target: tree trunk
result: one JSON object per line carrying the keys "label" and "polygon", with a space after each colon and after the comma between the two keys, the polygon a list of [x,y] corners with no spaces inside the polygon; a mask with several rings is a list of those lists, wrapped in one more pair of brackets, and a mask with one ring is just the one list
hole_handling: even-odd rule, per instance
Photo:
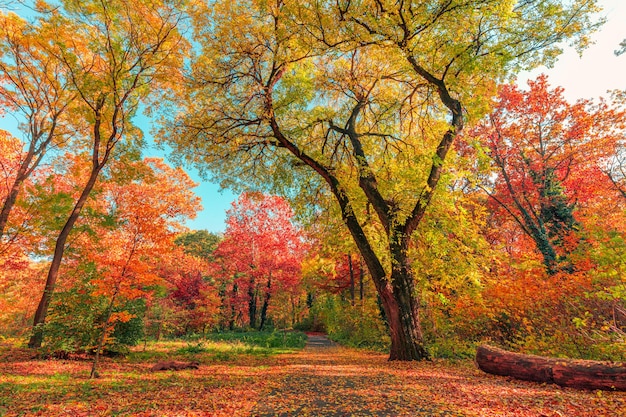
{"label": "tree trunk", "polygon": [[271,272],[268,279],[268,280],[266,292],[264,300],[260,314],[260,323],[259,330],[263,330],[266,321],[269,302],[271,294],[270,295],[271,283]]}
{"label": "tree trunk", "polygon": [[41,133],[34,133],[30,142],[29,148],[24,159],[21,163],[9,192],[3,204],[0,214],[0,240],[4,234],[10,213],[17,200],[21,186],[25,181],[39,165],[45,154],[47,146],[52,140],[56,125],[56,114],[47,137],[37,148],[35,144],[41,139]]}
{"label": "tree trunk", "polygon": [[351,253],[347,255],[348,261],[350,280],[350,295],[351,305],[354,306],[355,302],[355,281],[354,272]]}
{"label": "tree trunk", "polygon": [[0,239],[4,234],[5,228],[7,224],[10,213],[17,199],[18,193],[21,186],[26,177],[24,175],[25,170],[23,166],[21,166],[14,181],[8,194],[3,204],[2,209],[0,212]]}
{"label": "tree trunk", "polygon": [[[229,325],[229,330],[233,331],[235,327],[236,315],[236,309],[233,301],[231,301],[230,306],[230,315],[229,322],[228,327]],[[232,295],[231,299],[234,300],[236,299],[238,292],[238,287],[236,283],[234,283],[233,286]]]}
{"label": "tree trunk", "polygon": [[254,329],[256,324],[257,302],[256,285],[253,277],[250,278],[248,293],[249,320],[249,324],[250,328]]}
{"label": "tree trunk", "polygon": [[[388,323],[391,341],[389,361],[397,360],[407,361],[428,359],[429,355],[424,346],[422,332],[419,319],[419,313],[415,303],[410,294],[405,293],[394,285],[393,290],[388,289],[380,292],[381,301]],[[392,276],[392,280],[399,278]]]}
{"label": "tree trunk", "polygon": [[359,298],[361,302],[362,303],[364,299],[364,271],[361,258],[360,260],[359,258]]}
{"label": "tree trunk", "polygon": [[43,328],[47,314],[48,309],[56,283],[61,263],[63,258],[66,241],[74,225],[78,219],[81,211],[95,185],[97,178],[102,166],[93,166],[89,179],[82,192],[69,217],[61,231],[57,239],[52,262],[49,269],[44,290],[33,320],[33,333],[28,344],[28,348],[40,348],[43,340]]}
{"label": "tree trunk", "polygon": [[119,290],[117,286],[116,289],[112,297],[106,312],[105,319],[102,332],[98,340],[94,360],[92,364],[92,368],[90,374],[90,379],[96,378],[100,377],[97,371],[99,360],[109,326],[109,322],[112,314],[113,307]]}
{"label": "tree trunk", "polygon": [[485,372],[496,375],[509,376],[524,380],[545,383],[553,383],[564,387],[626,391],[626,363],[614,363],[594,361],[553,358],[515,353],[489,346],[481,346],[477,349],[476,362],[479,368]]}

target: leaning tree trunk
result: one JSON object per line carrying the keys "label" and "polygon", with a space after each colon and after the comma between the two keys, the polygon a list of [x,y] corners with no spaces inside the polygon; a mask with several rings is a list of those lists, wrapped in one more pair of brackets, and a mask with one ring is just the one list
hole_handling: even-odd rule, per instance
{"label": "leaning tree trunk", "polygon": [[56,125],[56,121],[54,121],[48,134],[46,139],[36,149],[35,144],[41,135],[35,134],[24,159],[21,163],[14,180],[6,197],[0,212],[0,239],[3,237],[8,221],[9,216],[17,200],[22,185],[26,180],[39,165],[45,154],[46,148],[51,141],[53,137]]}
{"label": "leaning tree trunk", "polygon": [[25,172],[27,171],[22,165],[19,170],[7,196],[6,197],[1,210],[0,211],[0,239],[4,234],[5,228],[8,222],[9,215],[11,211],[17,200],[20,188],[26,177]]}

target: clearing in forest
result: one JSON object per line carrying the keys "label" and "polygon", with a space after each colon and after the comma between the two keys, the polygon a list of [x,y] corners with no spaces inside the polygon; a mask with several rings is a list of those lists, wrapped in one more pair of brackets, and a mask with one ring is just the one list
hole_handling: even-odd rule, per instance
{"label": "clearing in forest", "polygon": [[[126,359],[104,359],[99,379],[89,380],[89,362],[77,360],[34,360],[29,358],[30,352],[8,348],[0,349],[0,416],[11,416],[302,416],[586,416],[593,417],[626,415],[626,393],[599,391],[583,391],[508,379],[485,374],[475,368],[471,361],[459,362],[440,361],[412,363],[387,361],[386,355],[355,350],[336,345],[319,336],[310,336],[306,349],[277,354],[275,350],[248,347],[240,343],[228,346],[224,342],[192,346],[183,342],[164,342],[148,345],[148,350],[134,352]],[[201,363],[199,370],[149,372],[155,361],[165,359],[196,360]]]}

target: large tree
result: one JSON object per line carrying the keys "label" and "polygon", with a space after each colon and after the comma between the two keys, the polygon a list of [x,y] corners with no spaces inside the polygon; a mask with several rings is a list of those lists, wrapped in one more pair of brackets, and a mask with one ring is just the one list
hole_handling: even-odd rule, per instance
{"label": "large tree", "polygon": [[312,191],[331,194],[366,264],[380,296],[389,325],[391,340],[390,360],[418,360],[428,357],[420,325],[420,305],[408,251],[413,234],[420,229],[449,161],[449,149],[463,129],[466,116],[473,117],[482,113],[494,83],[517,69],[552,62],[559,51],[557,44],[571,38],[581,47],[593,26],[588,15],[596,10],[595,1],[464,1],[447,0],[417,1],[377,0],[322,2],[318,1],[291,2],[246,0],[241,2],[217,1],[194,14],[196,40],[201,51],[192,64],[189,88],[162,132],[179,154],[227,183],[254,183],[292,196]]}
{"label": "large tree", "polygon": [[[81,102],[75,116],[80,121],[78,126],[85,135],[85,146],[89,151],[91,167],[80,194],[57,238],[54,254],[47,276],[45,288],[35,315],[33,324],[34,332],[29,342],[29,347],[40,347],[43,337],[42,328],[59,272],[67,240],[102,172],[121,147],[120,142],[125,143],[130,149],[132,140],[140,139],[140,133],[131,123],[140,101],[156,88],[159,82],[169,77],[173,77],[172,70],[178,67],[179,58],[186,47],[177,29],[181,19],[183,2],[175,0],[129,2],[125,0],[105,1],[68,1],[63,3],[63,8],[52,13],[48,23],[59,35],[49,45],[52,52],[63,65]],[[68,32],[72,34],[72,41],[62,42]]]}

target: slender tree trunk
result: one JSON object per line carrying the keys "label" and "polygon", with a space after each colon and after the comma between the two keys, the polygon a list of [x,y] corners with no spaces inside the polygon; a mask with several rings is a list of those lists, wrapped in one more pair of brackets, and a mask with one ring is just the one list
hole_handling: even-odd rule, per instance
{"label": "slender tree trunk", "polygon": [[270,292],[271,286],[271,271],[268,280],[267,285],[266,292],[260,315],[260,323],[259,330],[263,330],[266,321],[269,302],[271,294]]}
{"label": "slender tree trunk", "polygon": [[42,132],[33,133],[26,156],[21,163],[12,185],[0,211],[0,239],[4,234],[10,213],[17,200],[21,187],[24,182],[39,165],[45,154],[47,146],[50,144],[54,135],[57,123],[56,119],[61,115],[58,112],[54,117],[52,124],[46,138],[42,142],[38,142],[42,136]]}
{"label": "slender tree trunk", "polygon": [[257,301],[256,286],[255,281],[252,276],[249,283],[248,295],[249,299],[248,301],[249,313],[249,324],[250,328],[254,329],[256,324],[257,305]]}
{"label": "slender tree trunk", "polygon": [[117,286],[116,289],[112,296],[112,297],[106,312],[105,319],[102,332],[98,340],[95,355],[90,374],[90,379],[98,378],[97,368],[99,360],[109,326],[109,322],[111,317],[113,308],[119,290]]}
{"label": "slender tree trunk", "polygon": [[99,173],[102,167],[100,164],[92,168],[89,179],[56,241],[53,259],[49,269],[44,290],[34,317],[33,324],[33,333],[28,344],[28,348],[39,348],[43,340],[43,326],[47,315],[48,309],[55,286],[63,256],[67,239],[72,229],[79,217],[81,211],[95,185]]}
{"label": "slender tree trunk", "polygon": [[4,236],[4,232],[8,221],[9,215],[17,199],[19,192],[20,187],[25,179],[23,165],[18,172],[16,177],[6,198],[3,204],[2,209],[0,212],[0,238]]}
{"label": "slender tree trunk", "polygon": [[[231,302],[230,307],[230,313],[229,326],[229,330],[234,330],[235,326],[236,315],[236,311],[235,306],[233,302]],[[238,287],[236,283],[233,286],[232,296],[232,300],[235,300],[238,293]]]}
{"label": "slender tree trunk", "polygon": [[351,305],[354,306],[355,304],[355,279],[351,253],[347,255],[348,261],[350,280],[350,295]]}
{"label": "slender tree trunk", "polygon": [[163,323],[163,319],[161,318],[158,322],[157,332],[156,336],[156,340],[157,342],[161,340],[162,335]]}
{"label": "slender tree trunk", "polygon": [[364,298],[364,271],[362,263],[362,259],[360,257],[359,262],[359,296],[361,303],[363,302]]}
{"label": "slender tree trunk", "polygon": [[299,299],[297,303],[294,295],[293,294],[290,296],[292,308],[291,323],[291,327],[295,326],[297,318],[297,315],[299,315],[297,311],[297,307],[300,307],[301,303],[300,305]]}

